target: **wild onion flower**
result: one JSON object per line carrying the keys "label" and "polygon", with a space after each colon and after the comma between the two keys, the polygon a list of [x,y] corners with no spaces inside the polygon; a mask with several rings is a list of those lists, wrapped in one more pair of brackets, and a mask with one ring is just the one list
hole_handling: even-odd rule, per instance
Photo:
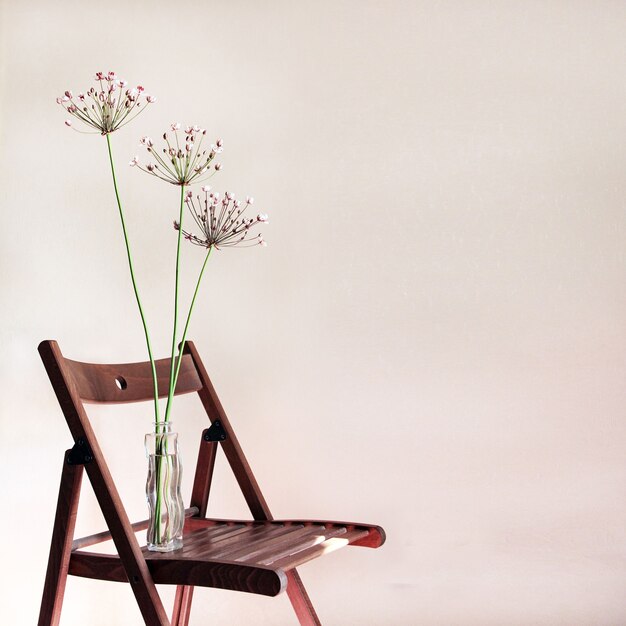
{"label": "wild onion flower", "polygon": [[203,142],[207,131],[196,126],[188,126],[181,131],[181,123],[174,123],[170,125],[171,132],[162,134],[166,145],[159,151],[150,137],[146,136],[142,137],[140,141],[154,159],[154,163],[150,162],[145,166],[141,165],[137,156],[130,162],[130,166],[136,166],[143,171],[172,184],[183,186],[206,179],[222,168],[220,163],[212,164],[214,159],[223,149],[223,144],[220,139],[203,150]]}
{"label": "wild onion flower", "polygon": [[[227,191],[222,200],[219,193],[212,192],[209,186],[202,187],[203,197],[197,195],[195,201],[191,190],[186,194],[185,201],[190,212],[200,230],[200,236],[195,234],[182,230],[184,237],[193,244],[209,249],[213,247],[217,249],[236,246],[247,247],[255,245],[267,246],[261,234],[251,237],[251,230],[260,224],[269,224],[267,213],[259,213],[254,217],[246,218],[243,213],[254,203],[254,198],[248,197],[244,203],[236,199],[234,195]],[[174,225],[175,231],[180,229],[179,222],[175,221]]]}
{"label": "wild onion flower", "polygon": [[[66,112],[106,138],[109,159],[113,183],[126,250],[131,280],[144,332],[151,368],[154,392],[155,421],[159,422],[158,382],[147,322],[144,314],[134,270],[130,244],[125,222],[124,213],[118,189],[110,137],[112,133],[128,123],[143,111],[147,105],[156,101],[154,97],[144,93],[143,85],[128,89],[127,81],[120,79],[111,71],[106,74],[99,72],[95,73],[96,88],[92,87],[85,93],[80,93],[76,96],[69,90],[65,91],[63,96],[56,99]],[[72,119],[65,119],[65,126],[73,127]]]}
{"label": "wild onion flower", "polygon": [[[142,112],[148,104],[156,102],[156,98],[150,95],[144,94],[144,88],[140,85],[128,89],[128,81],[117,78],[116,73],[111,71],[106,74],[99,72],[95,73],[96,88],[92,87],[85,93],[80,93],[76,96],[69,90],[56,100],[71,116],[104,135],[114,132],[129,122]],[[69,127],[73,126],[72,120],[68,119],[64,122]]]}

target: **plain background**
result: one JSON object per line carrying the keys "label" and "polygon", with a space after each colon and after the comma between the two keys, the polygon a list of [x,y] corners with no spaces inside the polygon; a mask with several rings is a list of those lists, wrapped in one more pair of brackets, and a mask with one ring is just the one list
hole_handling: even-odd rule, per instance
{"label": "plain background", "polygon": [[[347,549],[300,568],[323,623],[338,625],[602,625],[626,623],[626,465],[626,362],[625,3],[621,2],[331,2],[86,2],[4,0],[0,5],[2,227],[0,231],[2,530],[2,622],[9,625],[35,624],[43,581],[63,453],[72,442],[36,351],[40,339],[55,338],[70,358],[103,362],[145,360],[142,336],[126,266],[103,138],[68,131],[55,98],[66,89],[86,90],[95,71],[111,69],[158,97],[158,103],[112,138],[143,297],[159,355],[167,354],[171,321],[177,189],[126,167],[144,133],[157,138],[170,122],[197,123],[224,140],[223,169],[213,185],[246,196],[270,214],[266,249],[226,250],[212,258],[191,331],[275,516],[351,519],[382,524],[389,538],[382,550]],[[132,518],[145,518],[143,434],[150,429],[150,405],[91,411]],[[287,596],[274,599],[214,590],[198,591],[191,624],[294,624]],[[140,617],[128,587],[71,578],[68,584],[63,624],[140,624]],[[187,465],[186,495],[203,418],[194,398],[178,403],[175,416]],[[221,456],[209,513],[218,516],[247,514]],[[99,512],[86,481],[77,533],[101,531]],[[183,301],[187,300],[202,256],[199,248],[184,251]]]}

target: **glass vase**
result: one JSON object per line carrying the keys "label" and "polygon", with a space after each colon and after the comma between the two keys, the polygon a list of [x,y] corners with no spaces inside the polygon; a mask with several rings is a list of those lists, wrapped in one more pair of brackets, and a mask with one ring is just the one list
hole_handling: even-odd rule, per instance
{"label": "glass vase", "polygon": [[181,493],[182,466],[178,446],[178,434],[172,431],[172,422],[156,422],[154,432],[145,434],[145,447],[149,465],[146,486],[146,495],[149,508],[149,523],[147,531],[147,546],[150,551],[168,552],[182,548],[183,543],[184,505]]}

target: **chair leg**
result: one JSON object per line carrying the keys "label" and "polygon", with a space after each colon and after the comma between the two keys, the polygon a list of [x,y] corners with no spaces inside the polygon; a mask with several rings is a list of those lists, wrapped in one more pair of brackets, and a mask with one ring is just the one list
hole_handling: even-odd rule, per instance
{"label": "chair leg", "polygon": [[[198,516],[205,518],[217,451],[217,443],[205,440],[203,436],[200,440],[199,451],[191,499],[191,506],[196,506],[199,510]],[[171,623],[174,626],[188,626],[193,596],[194,586],[177,586]]]}
{"label": "chair leg", "polygon": [[188,626],[193,595],[194,587],[192,586],[178,586],[176,592],[172,617],[171,626]]}
{"label": "chair leg", "polygon": [[83,465],[68,465],[68,459],[69,451],[67,451],[64,460],[48,564],[41,605],[38,626],[57,626],[59,622],[67,577],[70,557],[83,472]]}
{"label": "chair leg", "polygon": [[301,626],[321,626],[321,623],[315,611],[300,577],[295,568],[286,573],[288,581],[287,589],[287,593],[297,617]]}

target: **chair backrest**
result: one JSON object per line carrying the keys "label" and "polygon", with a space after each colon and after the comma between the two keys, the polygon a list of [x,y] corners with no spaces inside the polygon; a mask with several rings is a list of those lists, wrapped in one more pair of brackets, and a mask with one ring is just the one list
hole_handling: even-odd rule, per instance
{"label": "chair backrest", "polygon": [[[149,362],[118,364],[98,364],[86,363],[63,358],[64,363],[74,382],[79,397],[85,403],[125,403],[146,401],[154,399],[152,371]],[[183,354],[175,395],[185,394],[198,391],[203,387],[192,357],[188,354]],[[155,362],[160,398],[166,397],[168,392],[170,369],[170,359],[160,359]]]}
{"label": "chair backrest", "polygon": [[[151,370],[149,362],[122,364],[93,364],[70,360],[64,357],[56,341],[47,340],[40,343],[38,349],[75,443],[88,444],[92,461],[85,467],[95,489],[103,511],[113,505],[116,515],[122,515],[126,527],[126,517],[101,450],[84,407],[84,403],[119,403],[148,401],[154,398]],[[219,426],[224,435],[219,442],[234,473],[254,518],[258,520],[272,519],[271,514],[210,379],[193,342],[187,341],[185,345],[175,395],[197,392],[210,423],[219,422]],[[205,511],[208,491],[204,486],[206,469],[202,454],[198,460],[191,506],[198,506],[201,512]],[[159,397],[166,397],[170,371],[170,359],[156,360]]]}

